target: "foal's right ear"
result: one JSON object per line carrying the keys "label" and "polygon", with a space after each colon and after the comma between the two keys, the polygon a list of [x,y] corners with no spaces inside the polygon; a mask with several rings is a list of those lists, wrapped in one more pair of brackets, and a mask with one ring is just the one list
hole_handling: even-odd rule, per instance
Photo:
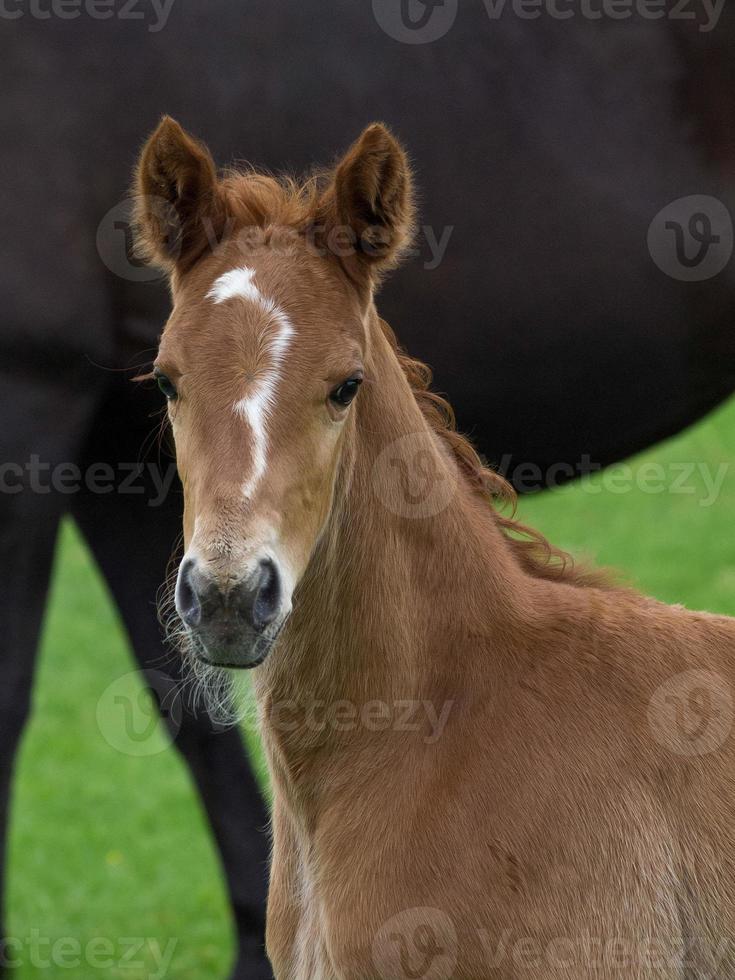
{"label": "foal's right ear", "polygon": [[209,245],[214,245],[220,238],[225,222],[224,202],[220,194],[215,164],[207,148],[185,132],[179,124],[165,115],[143,148],[136,171],[135,202],[136,249],[149,261],[171,272],[186,272]]}

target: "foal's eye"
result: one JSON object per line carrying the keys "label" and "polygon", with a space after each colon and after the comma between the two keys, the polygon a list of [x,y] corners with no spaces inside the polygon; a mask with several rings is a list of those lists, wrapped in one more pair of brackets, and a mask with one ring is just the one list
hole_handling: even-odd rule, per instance
{"label": "foal's eye", "polygon": [[355,397],[362,382],[362,377],[353,377],[344,382],[331,392],[329,398],[336,406],[345,407],[349,405]]}
{"label": "foal's eye", "polygon": [[177,389],[171,380],[167,376],[160,372],[156,371],[155,376],[159,389],[163,393],[167,400],[172,401],[176,399],[178,395]]}

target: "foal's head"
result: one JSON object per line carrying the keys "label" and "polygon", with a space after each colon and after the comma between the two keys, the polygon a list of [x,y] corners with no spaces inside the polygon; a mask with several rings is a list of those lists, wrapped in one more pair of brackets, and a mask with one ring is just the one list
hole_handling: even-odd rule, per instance
{"label": "foal's head", "polygon": [[139,163],[137,194],[139,241],[150,258],[169,271],[174,306],[153,369],[167,402],[185,496],[184,533],[186,551],[178,572],[175,605],[201,659],[218,666],[253,667],[263,660],[291,610],[293,591],[304,573],[331,508],[340,459],[350,431],[365,370],[373,291],[380,273],[395,263],[408,241],[412,215],[410,177],[404,153],[389,132],[379,124],[369,127],[329,176],[300,186],[253,173],[232,174],[221,180],[207,150],[166,117],[145,146]]}

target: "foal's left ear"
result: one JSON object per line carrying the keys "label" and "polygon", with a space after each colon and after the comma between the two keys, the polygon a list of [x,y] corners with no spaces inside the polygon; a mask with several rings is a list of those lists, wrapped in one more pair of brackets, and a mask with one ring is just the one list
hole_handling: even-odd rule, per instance
{"label": "foal's left ear", "polygon": [[328,249],[342,256],[345,263],[370,274],[374,280],[384,271],[397,265],[403,253],[410,244],[413,230],[414,208],[411,173],[406,154],[397,140],[383,124],[376,123],[366,128],[336,167],[332,181],[321,200],[321,216],[324,222]]}
{"label": "foal's left ear", "polygon": [[172,117],[164,116],[142,150],[136,172],[135,205],[136,247],[148,260],[170,272],[185,272],[209,246],[214,247],[225,225],[225,206],[220,194],[215,164],[207,148],[185,132]]}

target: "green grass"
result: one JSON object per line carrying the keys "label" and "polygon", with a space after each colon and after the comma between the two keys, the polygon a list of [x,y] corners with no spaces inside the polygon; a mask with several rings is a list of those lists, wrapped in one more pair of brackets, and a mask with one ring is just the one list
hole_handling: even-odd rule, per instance
{"label": "green grass", "polygon": [[[226,977],[232,950],[231,923],[219,867],[202,812],[185,768],[162,734],[158,739],[159,753],[138,757],[116,750],[103,736],[97,723],[97,703],[111,681],[132,670],[132,660],[116,612],[83,544],[71,524],[62,533],[52,597],[42,645],[32,721],[22,745],[16,782],[10,847],[9,934],[25,941],[36,930],[52,943],[69,936],[85,947],[96,936],[115,944],[114,961],[124,958],[123,938],[154,938],[164,947],[170,938],[178,941],[169,977],[198,979]],[[131,980],[155,977],[157,964],[150,949],[133,957],[141,966],[90,968],[83,953],[79,967],[24,965],[19,977],[122,977]],[[50,960],[48,945],[40,950],[45,961]],[[30,960],[28,944],[20,955]]]}
{"label": "green grass", "polygon": [[[95,938],[112,944],[112,959],[121,959],[125,937],[178,942],[167,976],[183,980],[215,980],[226,976],[232,951],[231,925],[218,862],[197,798],[179,758],[161,736],[156,754],[137,757],[116,750],[101,733],[96,716],[98,700],[112,680],[133,669],[130,654],[115,611],[85,548],[72,525],[63,529],[35,691],[35,711],[19,757],[10,841],[9,932],[24,941],[38,935],[47,943],[39,948],[41,959],[49,960],[49,945],[66,937],[80,945],[83,961],[78,967],[61,965],[76,958],[74,946],[52,966],[32,966],[30,944],[24,945],[19,976],[86,980],[94,976],[141,980],[159,975],[150,943],[135,958],[142,965],[93,967],[85,961],[84,948]],[[555,543],[618,569],[641,588],[665,600],[735,614],[735,551],[730,524],[735,507],[735,400],[694,428],[631,461],[626,492],[611,492],[609,472],[580,485],[522,500],[519,517],[541,529]],[[687,480],[692,492],[672,492],[680,464],[704,467],[713,476],[721,465],[727,469],[716,501],[703,505],[709,495],[700,471]],[[668,485],[659,493],[645,492],[639,481],[656,466]],[[105,946],[92,947],[104,960]]]}
{"label": "green grass", "polygon": [[[735,513],[735,399],[682,434],[608,470],[554,491],[523,498],[519,507],[520,518],[545,533],[551,541],[575,554],[620,571],[626,581],[666,602],[735,615],[735,546],[732,533],[732,518]],[[711,485],[718,483],[720,488],[714,493]]]}

